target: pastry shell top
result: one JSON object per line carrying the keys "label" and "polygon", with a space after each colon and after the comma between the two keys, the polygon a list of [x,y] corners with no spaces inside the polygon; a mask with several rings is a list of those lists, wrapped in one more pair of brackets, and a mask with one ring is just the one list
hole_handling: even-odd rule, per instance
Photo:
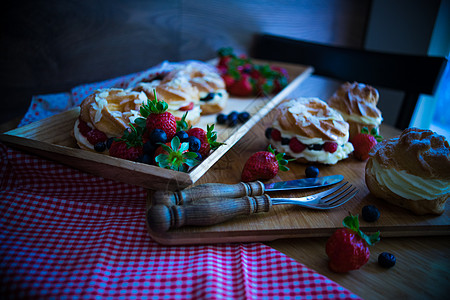
{"label": "pastry shell top", "polygon": [[187,78],[191,85],[197,88],[199,92],[208,93],[226,89],[225,82],[217,71],[211,66],[207,65],[203,63],[196,63],[194,62],[175,70],[168,75],[168,78],[173,77],[179,77],[179,76]]}
{"label": "pastry shell top", "polygon": [[147,97],[143,94],[136,92],[131,92],[117,88],[97,90],[92,94],[83,100],[83,101],[80,105],[80,118],[84,121],[90,124],[110,137],[113,136],[120,136],[125,129],[129,127],[129,123],[134,121],[135,118],[140,116],[139,111],[141,104],[147,101]]}
{"label": "pastry shell top", "polygon": [[347,142],[349,134],[349,125],[337,111],[328,106],[326,102],[317,98],[299,98],[282,102],[277,109],[278,115],[277,120],[282,130],[288,131],[305,138],[319,138],[325,141],[334,141],[340,144]]}
{"label": "pastry shell top", "polygon": [[423,178],[447,180],[450,180],[450,149],[448,141],[442,136],[437,134],[432,131],[415,128],[406,128],[399,137],[382,141],[374,146],[369,154],[378,161],[383,168],[394,168],[398,170],[404,170],[409,173]]}
{"label": "pastry shell top", "polygon": [[328,104],[335,109],[347,115],[368,117],[371,118],[380,119],[382,115],[380,110],[376,106],[379,99],[379,93],[374,87],[360,83],[354,82],[353,83],[347,82],[339,87],[339,88],[328,101]]}

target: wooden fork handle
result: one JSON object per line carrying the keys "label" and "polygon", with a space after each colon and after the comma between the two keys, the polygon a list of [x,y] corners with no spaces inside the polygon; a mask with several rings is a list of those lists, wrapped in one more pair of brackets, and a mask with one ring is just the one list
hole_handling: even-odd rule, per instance
{"label": "wooden fork handle", "polygon": [[147,212],[147,219],[149,227],[154,231],[159,232],[165,232],[172,228],[177,228],[188,225],[201,226],[215,225],[226,221],[241,215],[249,215],[262,212],[268,212],[272,205],[272,199],[266,194],[254,197],[248,196],[238,198],[203,198],[189,204],[185,204],[180,206],[169,206],[158,204],[152,206]]}
{"label": "wooden fork handle", "polygon": [[170,191],[156,191],[152,197],[152,204],[156,205],[160,204],[168,206],[188,204],[198,199],[223,197],[224,198],[235,198],[247,196],[258,196],[264,194],[264,184],[259,181],[246,183],[242,182],[235,184],[207,183],[190,188],[174,192]]}

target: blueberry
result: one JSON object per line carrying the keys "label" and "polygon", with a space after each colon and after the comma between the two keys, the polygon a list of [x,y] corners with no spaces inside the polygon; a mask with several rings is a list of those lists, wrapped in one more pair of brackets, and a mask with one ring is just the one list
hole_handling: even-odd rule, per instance
{"label": "blueberry", "polygon": [[175,135],[176,137],[177,135],[180,140],[180,142],[187,142],[187,140],[189,136],[186,131],[179,131],[178,132],[177,131]]}
{"label": "blueberry", "polygon": [[218,114],[216,119],[217,123],[223,125],[227,123],[227,116],[225,114],[221,113],[219,114]]}
{"label": "blueberry", "polygon": [[196,158],[198,161],[202,161],[202,155],[198,152],[196,152],[197,156]]}
{"label": "blueberry", "polygon": [[187,141],[189,144],[189,151],[194,152],[198,152],[200,150],[201,146],[201,142],[197,137],[193,136],[189,136],[187,140]]}
{"label": "blueberry", "polygon": [[239,119],[236,118],[232,119],[228,121],[228,125],[229,127],[233,127],[237,125],[238,124],[238,120]]}
{"label": "blueberry", "polygon": [[281,144],[284,145],[288,145],[290,141],[290,139],[288,138],[282,138],[281,140]]}
{"label": "blueberry", "polygon": [[151,133],[149,137],[150,142],[154,145],[156,145],[160,143],[164,143],[163,144],[167,142],[167,136],[165,132],[163,130],[156,128]]}
{"label": "blueberry", "polygon": [[152,155],[156,149],[157,148],[156,145],[153,144],[149,141],[147,141],[143,146],[143,152],[147,154]]}
{"label": "blueberry", "polygon": [[139,158],[139,162],[141,162],[145,164],[152,164],[152,156],[146,153],[145,153]]}
{"label": "blueberry", "polygon": [[106,147],[109,149],[110,148],[112,144],[115,139],[113,136],[112,138],[108,138],[106,142]]}
{"label": "blueberry", "polygon": [[199,100],[206,102],[211,101],[213,98],[214,100],[215,94],[216,93],[209,93],[204,97]]}
{"label": "blueberry", "polygon": [[390,253],[386,252],[382,252],[378,257],[378,262],[381,267],[386,268],[390,268],[394,266],[396,262],[396,259],[394,255]]}
{"label": "blueberry", "polygon": [[265,137],[270,140],[271,139],[271,135],[273,128],[269,127],[265,130]]}
{"label": "blueberry", "polygon": [[318,177],[319,173],[319,169],[317,167],[313,166],[308,166],[305,170],[305,174],[307,178],[313,178]]}
{"label": "blueberry", "polygon": [[105,142],[99,142],[94,145],[94,150],[97,152],[101,152],[105,151],[107,147]]}
{"label": "blueberry", "polygon": [[238,119],[240,123],[244,123],[248,121],[250,119],[250,115],[249,113],[244,111],[244,112],[239,113],[238,115]]}
{"label": "blueberry", "polygon": [[365,221],[370,222],[374,222],[378,220],[380,216],[380,212],[377,207],[376,207],[373,205],[367,205],[362,208],[362,216]]}
{"label": "blueberry", "polygon": [[318,144],[314,144],[312,145],[308,145],[308,149],[310,150],[314,150],[318,151],[322,150],[323,146],[324,145]]}
{"label": "blueberry", "polygon": [[238,115],[238,112],[236,111],[231,111],[233,112],[229,113],[227,117],[228,121],[235,119],[237,119]]}

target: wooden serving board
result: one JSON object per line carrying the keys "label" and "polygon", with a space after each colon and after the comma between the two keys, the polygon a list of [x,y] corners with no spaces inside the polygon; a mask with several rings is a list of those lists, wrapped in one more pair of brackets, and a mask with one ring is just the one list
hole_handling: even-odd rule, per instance
{"label": "wooden serving board", "polygon": [[[182,189],[193,184],[200,178],[228,151],[259,121],[292,92],[302,82],[313,72],[313,67],[285,63],[254,60],[255,63],[278,65],[286,68],[290,79],[289,85],[276,95],[268,97],[254,98],[242,98],[230,97],[223,112],[227,114],[232,111],[248,111],[252,117],[244,124],[231,128],[224,126],[216,125],[215,129],[218,135],[218,141],[225,143],[204,160],[203,162],[188,173],[169,170],[158,167],[120,159],[84,150],[78,148],[72,133],[74,124],[79,115],[79,106],[70,110],[7,132],[0,136],[0,141],[10,145],[62,163],[95,175],[143,187],[152,190],[164,189],[171,190]],[[217,115],[210,115],[201,117],[200,123],[195,125],[206,129],[207,124],[215,124]]]}
{"label": "wooden serving board", "polygon": [[[448,205],[443,215],[438,216],[432,215],[418,216],[405,209],[390,204],[371,195],[366,186],[364,172],[366,164],[351,157],[332,166],[318,165],[321,176],[340,174],[344,175],[344,181],[348,181],[359,189],[359,193],[347,203],[333,210],[323,211],[310,210],[292,205],[277,205],[272,207],[271,211],[250,216],[241,216],[224,223],[205,227],[194,226],[172,229],[163,233],[154,232],[148,228],[151,237],[157,242],[167,245],[268,241],[284,238],[329,237],[337,228],[342,227],[342,221],[349,213],[361,215],[362,207],[369,204],[377,205],[382,215],[377,222],[371,223],[365,222],[360,216],[360,225],[366,233],[374,232],[380,230],[382,237],[450,235],[450,212]],[[267,143],[264,137],[264,129],[272,124],[270,113],[213,167],[208,172],[197,184],[212,182],[216,182],[233,184],[239,182],[243,165],[248,157],[254,152],[266,149]],[[271,182],[305,178],[304,172],[307,165],[291,162],[289,164],[290,170],[277,175]],[[316,192],[317,190],[306,191],[276,192],[269,193],[274,197],[296,197],[303,196]],[[380,133],[387,138],[399,132],[383,125]],[[151,205],[151,194],[149,194],[149,208]]]}

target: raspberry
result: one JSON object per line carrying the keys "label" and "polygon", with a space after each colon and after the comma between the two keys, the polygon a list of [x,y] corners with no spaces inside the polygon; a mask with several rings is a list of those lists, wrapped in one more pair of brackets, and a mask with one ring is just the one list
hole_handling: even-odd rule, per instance
{"label": "raspberry", "polygon": [[280,131],[276,129],[272,129],[271,134],[271,138],[275,141],[281,141],[281,133]]}
{"label": "raspberry", "polygon": [[326,152],[332,153],[336,152],[337,148],[338,148],[338,144],[334,142],[325,142],[324,147],[323,145],[323,150],[328,151]]}
{"label": "raspberry", "polygon": [[290,149],[295,153],[300,153],[306,149],[306,146],[302,143],[296,138],[295,137],[290,140],[289,145]]}
{"label": "raspberry", "polygon": [[86,136],[88,132],[92,130],[92,128],[88,126],[88,124],[82,120],[80,119],[79,118],[78,128],[80,132],[83,136]]}
{"label": "raspberry", "polygon": [[86,135],[87,140],[93,145],[94,145],[100,142],[106,142],[106,141],[108,138],[105,133],[102,132],[96,129],[91,129]]}

